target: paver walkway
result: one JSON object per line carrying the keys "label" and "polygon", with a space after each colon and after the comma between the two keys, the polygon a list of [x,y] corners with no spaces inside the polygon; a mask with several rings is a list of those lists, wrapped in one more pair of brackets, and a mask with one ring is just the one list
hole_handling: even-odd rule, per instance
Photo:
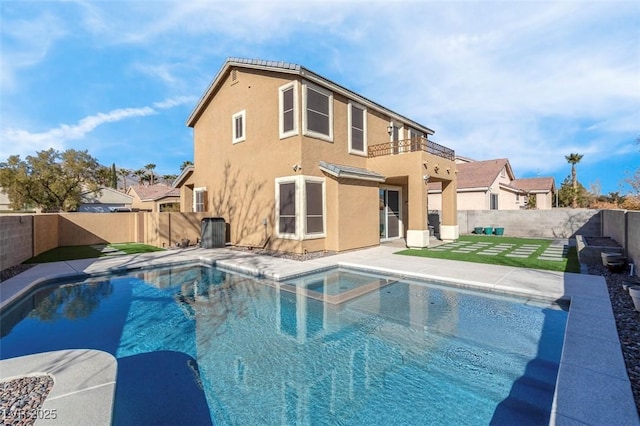
{"label": "paver walkway", "polygon": [[[506,257],[519,258],[527,258],[534,257],[535,253],[541,248],[541,244],[521,244],[503,243],[497,240],[495,243],[484,241],[480,242],[462,241],[459,240],[454,242],[444,244],[428,249],[431,251],[442,252],[449,251],[455,253],[474,253],[480,255],[492,256],[503,255]],[[569,244],[566,241],[556,240],[541,253],[535,257],[539,260],[552,261],[562,261],[568,257]]]}
{"label": "paver walkway", "polygon": [[125,255],[126,253],[112,247],[109,247],[105,244],[98,244],[96,245],[92,245],[91,247],[99,251],[106,256],[114,256]]}

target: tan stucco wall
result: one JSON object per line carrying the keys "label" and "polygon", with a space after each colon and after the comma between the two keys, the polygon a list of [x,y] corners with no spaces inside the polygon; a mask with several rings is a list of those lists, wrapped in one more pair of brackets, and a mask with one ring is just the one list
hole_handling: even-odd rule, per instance
{"label": "tan stucco wall", "polygon": [[484,192],[467,192],[463,193],[458,193],[458,210],[488,210],[490,206],[489,195]]}
{"label": "tan stucco wall", "polygon": [[60,246],[86,245],[93,244],[109,243],[130,242],[135,241],[136,236],[134,232],[136,217],[136,213],[60,213],[58,224],[58,242]]}
{"label": "tan stucco wall", "polygon": [[536,208],[541,210],[545,209],[549,209],[553,208],[554,203],[553,196],[553,195],[551,192],[544,194],[535,194],[536,200]]}
{"label": "tan stucco wall", "polygon": [[34,256],[55,248],[59,246],[59,222],[60,216],[57,214],[41,214],[33,216],[34,228]]}
{"label": "tan stucco wall", "polygon": [[[333,179],[327,179],[328,192],[332,195],[331,207],[328,211],[328,216],[332,218],[332,226],[328,226],[327,250],[342,251],[362,247],[373,246],[379,244],[379,201],[378,186],[375,182],[341,179],[339,182]],[[369,214],[373,211],[377,214]]]}

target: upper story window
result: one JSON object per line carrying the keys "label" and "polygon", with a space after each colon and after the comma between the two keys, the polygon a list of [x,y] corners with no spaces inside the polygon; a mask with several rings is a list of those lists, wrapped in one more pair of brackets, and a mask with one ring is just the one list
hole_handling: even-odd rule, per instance
{"label": "upper story window", "polygon": [[246,140],[246,111],[242,110],[232,116],[232,143],[236,143],[241,142]]}
{"label": "upper story window", "polygon": [[349,102],[348,109],[348,132],[349,148],[348,152],[362,155],[366,155],[367,151],[366,119],[366,108],[354,103]]}
{"label": "upper story window", "polygon": [[297,93],[297,85],[295,81],[279,87],[279,131],[281,139],[298,134],[297,103],[298,96]]}
{"label": "upper story window", "polygon": [[303,124],[304,134],[329,141],[333,141],[333,97],[332,93],[316,86],[311,85],[307,83],[303,87]]}

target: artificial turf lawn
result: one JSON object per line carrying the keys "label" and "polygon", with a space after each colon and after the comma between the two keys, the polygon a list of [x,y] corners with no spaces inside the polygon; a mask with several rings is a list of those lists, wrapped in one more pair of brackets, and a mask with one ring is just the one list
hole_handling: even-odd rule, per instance
{"label": "artificial turf lawn", "polygon": [[[69,246],[65,247],[58,247],[40,254],[27,260],[23,263],[27,264],[44,263],[80,259],[95,258],[107,256],[107,253],[103,253],[96,249],[90,246]],[[131,254],[144,253],[158,251],[163,251],[164,249],[144,244],[136,243],[115,243],[106,246],[123,252],[126,254]]]}
{"label": "artificial turf lawn", "polygon": [[[490,242],[496,244],[515,244],[512,248],[500,254],[491,256],[487,255],[480,255],[476,252],[466,253],[455,253],[450,250],[436,251],[428,249],[410,249],[397,252],[395,254],[470,262],[547,270],[566,272],[580,272],[580,268],[575,247],[569,247],[567,258],[560,261],[555,261],[541,260],[537,259],[552,242],[552,240],[520,238],[496,236],[460,236],[459,240],[463,241],[478,242]],[[526,258],[507,257],[504,255],[525,244],[539,244],[540,246],[533,254]]]}

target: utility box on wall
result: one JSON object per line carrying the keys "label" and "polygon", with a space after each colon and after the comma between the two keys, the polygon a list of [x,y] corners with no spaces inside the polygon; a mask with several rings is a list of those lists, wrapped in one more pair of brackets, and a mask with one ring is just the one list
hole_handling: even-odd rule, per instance
{"label": "utility box on wall", "polygon": [[224,218],[204,218],[201,222],[201,248],[221,248],[225,247],[226,239],[226,226]]}

